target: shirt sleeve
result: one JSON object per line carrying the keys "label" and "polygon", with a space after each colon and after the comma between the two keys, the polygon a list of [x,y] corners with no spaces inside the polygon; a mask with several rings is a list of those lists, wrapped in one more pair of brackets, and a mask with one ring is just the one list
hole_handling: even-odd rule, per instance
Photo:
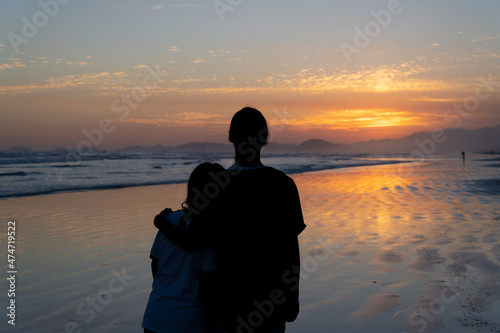
{"label": "shirt sleeve", "polygon": [[215,256],[214,252],[212,248],[207,248],[202,250],[202,271],[211,271],[216,269],[216,265]]}
{"label": "shirt sleeve", "polygon": [[150,252],[150,256],[155,258],[159,258],[161,253],[161,249],[163,245],[165,238],[161,231],[158,231],[157,233]]}
{"label": "shirt sleeve", "polygon": [[297,236],[306,228],[306,224],[304,222],[299,193],[295,183],[291,178],[287,178],[289,179],[289,191],[287,191],[289,194],[289,206],[291,208],[287,211],[290,215],[289,216],[290,221],[292,221],[294,231]]}

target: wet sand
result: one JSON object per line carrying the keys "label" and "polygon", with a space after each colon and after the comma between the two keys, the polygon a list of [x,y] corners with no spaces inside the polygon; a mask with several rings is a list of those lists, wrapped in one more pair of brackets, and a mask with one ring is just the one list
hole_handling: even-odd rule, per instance
{"label": "wet sand", "polygon": [[[301,313],[297,321],[288,325],[287,332],[500,332],[500,169],[497,162],[466,161],[465,165],[459,159],[453,160],[342,169],[294,175],[301,197],[307,228],[300,237],[302,262]],[[177,207],[185,194],[185,184],[48,195],[0,200],[0,210],[5,225],[1,242],[5,245],[7,221],[16,220],[16,261],[18,272],[16,282],[16,327],[9,326],[5,317],[0,326],[2,332],[109,332],[141,332],[140,324],[152,281],[149,264],[149,250],[156,231],[151,223],[154,215],[165,207]],[[1,306],[5,309],[8,299],[5,291],[0,296]],[[5,259],[0,266],[6,276],[7,264]],[[8,286],[3,277],[1,290],[8,291]]]}

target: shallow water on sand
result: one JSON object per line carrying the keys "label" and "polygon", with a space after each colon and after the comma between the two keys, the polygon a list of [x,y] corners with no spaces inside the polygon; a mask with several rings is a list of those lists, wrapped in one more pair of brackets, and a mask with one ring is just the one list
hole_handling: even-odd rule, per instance
{"label": "shallow water on sand", "polygon": [[468,162],[464,164],[460,161],[423,163],[345,170],[341,172],[318,173],[296,177],[301,193],[308,227],[301,239],[302,253],[303,282],[301,286],[302,308],[300,320],[289,326],[289,332],[365,332],[369,331],[386,332],[500,332],[500,213],[499,168],[486,167],[484,162]]}
{"label": "shallow water on sand", "polygon": [[[301,197],[307,228],[300,236],[302,261],[301,312],[297,321],[288,325],[287,332],[480,332],[500,332],[500,167],[487,167],[488,162],[434,161],[418,163],[355,168],[294,175]],[[2,200],[0,206],[4,221],[17,220],[16,262],[17,266],[16,327],[11,327],[4,319],[0,325],[2,332],[107,332],[141,332],[140,324],[152,281],[149,266],[149,250],[156,231],[152,225],[152,217],[164,207],[177,207],[184,197],[185,184],[59,194]],[[4,291],[0,297],[3,306],[7,304],[7,295]],[[0,271],[7,272],[6,263],[1,262]],[[7,291],[7,285],[2,278],[1,289]],[[7,237],[3,231],[2,244]]]}

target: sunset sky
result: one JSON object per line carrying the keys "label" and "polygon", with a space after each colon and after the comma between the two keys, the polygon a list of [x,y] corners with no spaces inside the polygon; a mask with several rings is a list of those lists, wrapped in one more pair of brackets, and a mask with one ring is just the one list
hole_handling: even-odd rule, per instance
{"label": "sunset sky", "polygon": [[399,138],[417,131],[456,126],[471,130],[500,123],[500,0],[347,0],[343,1],[309,0],[190,0],[21,0],[0,2],[0,150],[19,145],[41,150],[72,146],[91,136],[97,149],[113,149],[134,145],[151,146],[157,144],[172,146],[194,141],[226,142],[229,122],[234,112],[245,106],[254,106],[265,114],[272,128],[272,141],[298,143],[313,137],[339,143],[350,143],[372,139]]}

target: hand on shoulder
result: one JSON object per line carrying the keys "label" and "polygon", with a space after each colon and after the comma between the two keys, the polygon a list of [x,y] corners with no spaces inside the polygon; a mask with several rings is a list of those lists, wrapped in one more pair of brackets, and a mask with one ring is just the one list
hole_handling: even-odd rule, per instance
{"label": "hand on shoulder", "polygon": [[172,209],[168,208],[166,208],[157,215],[155,216],[154,221],[154,225],[158,228],[160,224],[165,222],[167,217],[171,212],[172,214]]}

